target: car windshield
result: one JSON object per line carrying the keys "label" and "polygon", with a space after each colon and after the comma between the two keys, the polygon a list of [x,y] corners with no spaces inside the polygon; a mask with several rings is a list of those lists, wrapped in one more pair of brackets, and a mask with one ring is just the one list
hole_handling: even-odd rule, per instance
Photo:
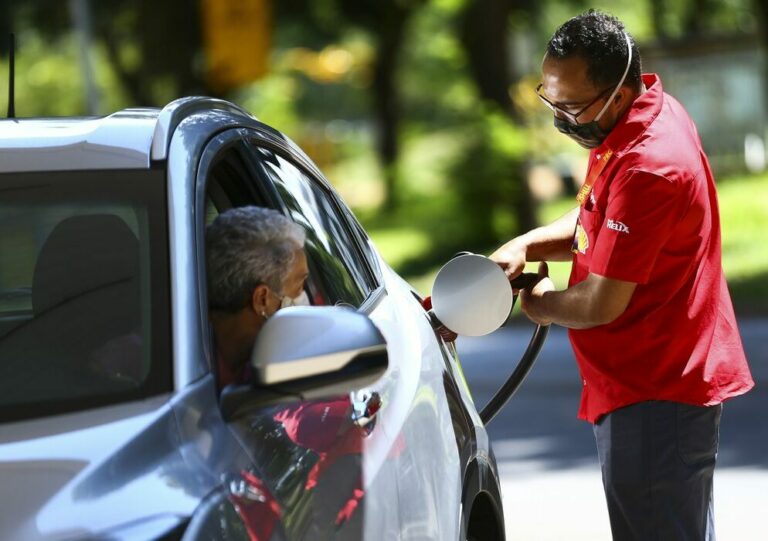
{"label": "car windshield", "polygon": [[164,176],[161,170],[82,171],[0,174],[0,420],[5,421],[50,415],[137,399],[169,390],[171,385],[169,342],[167,239]]}

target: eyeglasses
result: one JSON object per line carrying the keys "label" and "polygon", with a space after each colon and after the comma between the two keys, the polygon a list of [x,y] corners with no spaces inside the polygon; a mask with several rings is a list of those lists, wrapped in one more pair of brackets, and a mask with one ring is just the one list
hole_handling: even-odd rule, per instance
{"label": "eyeglasses", "polygon": [[572,113],[563,109],[552,102],[541,93],[541,89],[544,83],[540,83],[536,88],[536,94],[542,102],[554,112],[559,114],[571,123],[574,124],[579,124],[578,117],[581,115],[606,94],[614,89],[614,85],[602,91],[591,101],[577,113]]}

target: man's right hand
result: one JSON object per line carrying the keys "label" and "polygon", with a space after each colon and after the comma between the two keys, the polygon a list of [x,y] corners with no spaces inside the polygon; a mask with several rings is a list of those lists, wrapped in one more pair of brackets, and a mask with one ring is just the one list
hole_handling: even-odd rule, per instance
{"label": "man's right hand", "polygon": [[524,242],[520,241],[520,237],[516,237],[500,247],[488,257],[498,264],[502,268],[509,279],[512,280],[523,272],[526,264],[526,256],[527,248]]}

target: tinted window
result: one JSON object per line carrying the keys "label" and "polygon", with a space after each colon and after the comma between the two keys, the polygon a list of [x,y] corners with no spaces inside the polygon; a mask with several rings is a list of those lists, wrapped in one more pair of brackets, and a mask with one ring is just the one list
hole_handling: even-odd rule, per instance
{"label": "tinted window", "polygon": [[367,261],[372,274],[370,280],[371,288],[374,289],[381,285],[381,270],[379,262],[374,250],[373,245],[367,233],[357,219],[348,208],[345,208],[344,216],[346,217],[346,221],[350,226],[352,236],[354,236],[362,252],[363,256]]}
{"label": "tinted window", "polygon": [[[220,150],[217,156],[210,163],[205,184],[205,225],[209,225],[219,214],[231,208],[256,204],[260,197],[256,190],[258,186],[253,180],[258,174],[252,161],[250,152],[244,148],[239,140],[237,143]],[[244,157],[244,152],[249,158]]]}
{"label": "tinted window", "polygon": [[52,414],[143,397],[170,389],[171,381],[169,346],[167,247],[164,176],[160,171],[93,171],[0,175],[0,409],[0,420],[17,419]]}
{"label": "tinted window", "polygon": [[366,268],[358,254],[351,236],[330,195],[317,183],[286,159],[260,148],[264,164],[292,218],[307,231],[306,250],[310,265],[310,274],[313,280],[322,290],[316,294],[315,305],[321,301],[326,304],[345,303],[358,307],[373,288]]}

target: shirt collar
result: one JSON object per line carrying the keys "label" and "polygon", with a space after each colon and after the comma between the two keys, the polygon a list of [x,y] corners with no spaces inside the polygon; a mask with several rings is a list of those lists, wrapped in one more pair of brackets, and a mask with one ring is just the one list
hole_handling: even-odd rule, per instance
{"label": "shirt collar", "polygon": [[633,144],[653,122],[661,110],[663,103],[663,90],[660,78],[655,74],[642,74],[642,80],[646,88],[645,92],[639,95],[608,135],[602,144],[594,151],[598,153],[602,153],[609,149],[618,154],[633,146]]}

